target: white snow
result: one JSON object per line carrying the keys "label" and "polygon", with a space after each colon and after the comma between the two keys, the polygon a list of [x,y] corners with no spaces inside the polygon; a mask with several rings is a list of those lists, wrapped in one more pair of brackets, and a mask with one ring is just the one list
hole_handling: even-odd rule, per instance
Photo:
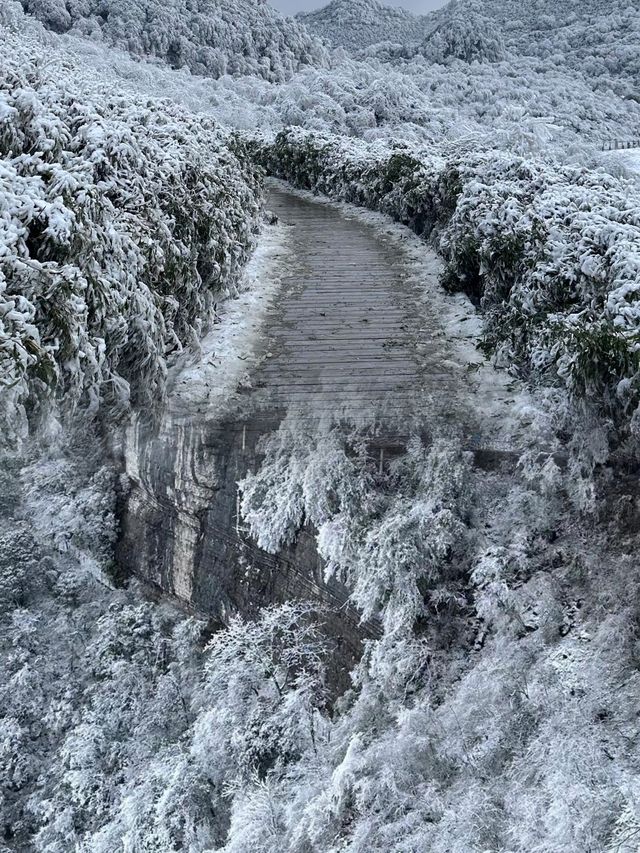
{"label": "white snow", "polygon": [[640,177],[640,148],[629,149],[606,152],[606,158],[622,166],[627,172]]}
{"label": "white snow", "polygon": [[225,403],[238,386],[249,381],[250,373],[266,354],[261,351],[265,318],[280,287],[288,256],[286,227],[280,223],[263,227],[256,247],[246,267],[236,294],[228,298],[218,309],[219,320],[201,342],[201,350],[198,354],[188,353],[174,366],[169,376],[168,403],[172,414],[196,410],[209,415],[221,414]]}
{"label": "white snow", "polygon": [[[127,383],[106,362],[108,338],[153,401],[163,400],[166,356],[181,352],[169,372],[168,411],[159,438],[178,460],[165,499],[180,514],[185,490],[215,488],[215,452],[194,471],[190,427],[219,417],[268,352],[267,320],[291,257],[286,226],[265,227],[235,292],[258,207],[252,167],[240,176],[220,124],[263,135],[299,125],[291,161],[307,158],[312,168],[289,175],[327,192],[340,190],[420,226],[412,206],[445,201],[436,230],[451,273],[464,286],[478,269],[495,289],[485,300],[487,323],[506,340],[498,370],[480,353],[481,318],[466,295],[448,295],[438,283],[442,263],[427,243],[386,216],[339,204],[394,246],[416,298],[416,347],[446,374],[452,409],[479,424],[479,443],[524,451],[517,471],[471,468],[467,443],[410,441],[405,455],[379,468],[360,434],[285,432],[273,436],[248,509],[272,531],[296,534],[305,520],[315,523],[321,553],[365,615],[380,617],[384,636],[368,643],[348,694],[327,713],[322,668],[328,657],[297,607],[274,608],[216,633],[203,658],[201,626],[130,590],[101,590],[116,534],[114,471],[94,468],[102,449],[71,441],[61,418],[58,460],[0,465],[0,738],[3,824],[12,849],[34,851],[204,850],[336,853],[512,851],[635,851],[640,833],[638,743],[637,544],[637,477],[607,457],[613,424],[600,416],[570,420],[567,392],[583,381],[583,400],[601,402],[606,391],[632,395],[637,382],[640,261],[636,185],[596,170],[601,137],[633,138],[638,129],[638,8],[628,0],[539,0],[482,0],[481,11],[502,31],[493,51],[491,26],[476,26],[477,0],[460,0],[442,13],[463,16],[425,45],[376,45],[356,59],[315,47],[302,28],[253,0],[22,1],[33,14],[71,34],[47,34],[16,2],[0,0],[0,149],[0,384],[0,433],[8,434],[28,418],[19,378],[34,372],[45,346],[69,378],[64,400],[96,399],[106,383],[127,399]],[[407,15],[381,11],[374,0],[336,0],[328,14],[360,8],[345,35],[356,43]],[[195,522],[172,537],[175,592],[190,598],[201,529]],[[196,262],[177,283],[161,273],[163,256],[181,261],[223,251],[218,287],[202,288]],[[532,392],[508,373],[519,366],[545,382],[554,358],[569,385]],[[51,287],[51,265],[30,255],[43,225],[65,267]],[[553,427],[566,437],[566,467],[540,457]],[[186,162],[206,166],[209,194],[184,183]],[[387,161],[392,150],[421,161],[398,181]],[[617,171],[640,175],[640,151],[619,151]],[[172,229],[195,223],[211,238],[193,247]],[[607,323],[628,334],[629,350],[607,350]],[[106,47],[111,39],[136,54],[154,52],[148,64]],[[48,298],[67,326],[41,322]],[[132,424],[128,451],[137,460],[143,433]],[[69,275],[79,257],[89,260],[71,293]],[[600,363],[610,370],[599,387],[588,375]],[[218,321],[198,344],[216,298]],[[140,270],[160,271],[147,293]],[[574,346],[585,314],[586,351]],[[622,450],[631,462],[638,449],[629,438]],[[161,67],[162,57],[197,73]],[[622,351],[624,370],[606,361]],[[86,318],[98,315],[90,338]]]}

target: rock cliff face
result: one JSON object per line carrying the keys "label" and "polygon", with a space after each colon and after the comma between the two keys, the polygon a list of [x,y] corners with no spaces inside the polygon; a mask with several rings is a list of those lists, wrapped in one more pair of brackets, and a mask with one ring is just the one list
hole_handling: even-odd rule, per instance
{"label": "rock cliff face", "polygon": [[345,664],[359,654],[361,639],[372,631],[371,626],[360,626],[357,613],[347,606],[347,590],[337,581],[324,582],[322,565],[317,555],[313,530],[302,530],[293,546],[274,556],[260,549],[247,536],[238,514],[237,481],[261,463],[255,446],[265,423],[208,422],[164,423],[159,432],[139,421],[129,428],[125,444],[126,472],[132,483],[122,518],[118,555],[121,565],[144,580],[161,588],[197,611],[223,623],[236,612],[251,617],[266,605],[293,599],[306,599],[328,608],[327,630],[338,646]]}

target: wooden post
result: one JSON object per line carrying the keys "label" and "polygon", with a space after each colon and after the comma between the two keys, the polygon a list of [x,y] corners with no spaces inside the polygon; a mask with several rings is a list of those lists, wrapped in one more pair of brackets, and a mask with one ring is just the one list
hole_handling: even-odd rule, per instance
{"label": "wooden post", "polygon": [[236,524],[235,526],[236,534],[239,538],[240,532],[240,492],[237,488],[236,505]]}
{"label": "wooden post", "polygon": [[243,425],[242,442],[242,452],[245,452],[246,448],[246,425],[247,424]]}
{"label": "wooden post", "polygon": [[384,470],[384,450],[381,446],[380,450],[379,469],[379,474],[382,475]]}

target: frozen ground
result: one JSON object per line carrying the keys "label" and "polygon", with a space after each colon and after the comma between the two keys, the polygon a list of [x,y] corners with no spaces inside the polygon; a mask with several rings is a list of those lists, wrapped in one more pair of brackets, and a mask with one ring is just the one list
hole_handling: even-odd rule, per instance
{"label": "frozen ground", "polygon": [[607,156],[612,160],[622,166],[624,169],[640,178],[640,148],[636,148],[607,152]]}
{"label": "frozen ground", "polygon": [[[297,311],[296,283],[304,270],[308,287],[313,288],[314,263],[318,284],[328,276],[317,250],[329,237],[319,230],[333,221],[336,228],[329,256],[336,250],[337,233],[349,222],[362,223],[373,238],[371,244],[385,247],[391,270],[395,266],[397,280],[390,291],[382,319],[388,332],[386,343],[393,346],[395,333],[405,337],[420,368],[412,383],[413,408],[422,405],[444,411],[454,402],[461,421],[467,419],[464,412],[474,412],[468,423],[473,432],[467,436],[472,442],[519,450],[531,442],[548,443],[542,402],[534,400],[522,384],[505,370],[496,370],[480,351],[481,319],[467,295],[445,293],[437,281],[442,267],[438,256],[415,233],[384,215],[350,205],[321,198],[274,180],[270,183],[276,191],[335,212],[335,216],[316,222],[317,234],[306,232],[303,239],[305,255],[300,257],[301,243],[296,241],[295,211],[289,211],[289,221],[264,227],[238,293],[225,300],[219,309],[219,321],[201,343],[201,352],[186,354],[171,372],[169,397],[171,417],[201,413],[206,417],[226,414],[225,404],[238,388],[250,389],[254,372],[261,366],[279,383],[292,356],[289,348],[284,354],[284,365],[278,362],[282,333],[280,325],[288,310]],[[354,351],[341,350],[349,366],[376,329],[350,324],[330,283],[326,294],[334,294],[337,329],[326,316],[320,322],[330,324],[327,333],[328,349],[307,348],[323,330],[308,326],[314,317],[295,315],[308,339],[303,356],[296,354],[298,368],[300,358],[331,358],[336,345],[330,341],[342,321],[352,332]],[[338,262],[349,271],[364,300],[371,287],[371,258],[351,258],[341,255]],[[324,389],[315,388],[315,393],[329,394],[335,402],[335,414],[354,415],[353,395],[346,410],[338,405],[339,395],[333,394],[325,366],[323,374]],[[388,324],[394,301],[403,296],[410,308],[398,316],[404,325],[389,329]],[[399,355],[388,347],[373,355],[384,372],[384,355]],[[362,400],[370,399],[369,389],[362,385]],[[333,307],[327,302],[323,315]],[[448,376],[445,388],[442,383],[444,374]],[[282,296],[283,279],[288,283]]]}
{"label": "frozen ground", "polygon": [[172,369],[169,382],[169,404],[172,415],[178,415],[182,412],[224,412],[224,402],[240,384],[248,380],[249,374],[264,355],[257,345],[264,335],[264,323],[273,300],[279,289],[286,270],[289,256],[288,251],[287,228],[280,223],[264,226],[254,252],[246,267],[237,293],[232,294],[218,307],[218,321],[201,342],[200,351],[187,353]]}

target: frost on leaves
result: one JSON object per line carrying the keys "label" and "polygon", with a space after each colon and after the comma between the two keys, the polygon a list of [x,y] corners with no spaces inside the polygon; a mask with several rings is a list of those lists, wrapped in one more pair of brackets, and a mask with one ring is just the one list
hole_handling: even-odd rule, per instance
{"label": "frost on leaves", "polygon": [[91,415],[104,405],[116,414],[132,404],[153,407],[163,396],[167,359],[202,333],[212,315],[216,294],[233,284],[247,255],[259,206],[257,181],[252,167],[228,150],[211,120],[199,119],[169,103],[143,102],[104,92],[98,97],[75,92],[21,57],[4,56],[0,89],[0,320],[0,379],[3,389],[0,417],[5,441],[24,434],[27,415],[34,416],[46,397],[64,401],[64,414],[80,407]]}
{"label": "frost on leaves", "polygon": [[368,447],[373,436],[355,430],[347,439],[338,428],[310,436],[293,421],[282,427],[264,446],[266,458],[261,468],[241,482],[243,515],[259,545],[273,551],[292,540],[304,522],[310,522],[317,531],[318,552],[325,562],[327,574],[337,574],[346,583],[364,619],[381,616],[387,631],[410,632],[418,619],[464,601],[460,594],[467,530],[465,522],[471,496],[465,455],[441,441],[426,449],[417,438],[409,443],[405,457],[389,465],[389,470],[381,475]]}

